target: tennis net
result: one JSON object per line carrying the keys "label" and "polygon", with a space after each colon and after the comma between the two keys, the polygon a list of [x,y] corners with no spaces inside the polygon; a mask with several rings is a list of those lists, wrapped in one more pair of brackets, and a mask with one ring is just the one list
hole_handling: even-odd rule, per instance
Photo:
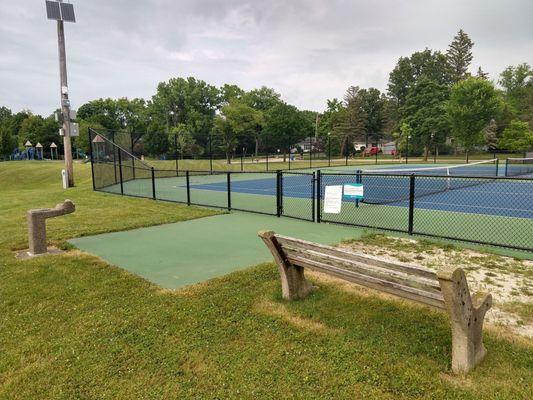
{"label": "tennis net", "polygon": [[410,167],[400,168],[374,169],[363,170],[360,172],[367,174],[371,174],[375,173],[380,174],[407,175],[415,174],[426,175],[457,176],[498,176],[498,159],[489,159],[491,160],[486,160],[474,162],[467,164],[454,165],[448,166],[426,167],[408,168]]}
{"label": "tennis net", "polygon": [[507,158],[506,161],[505,172],[505,176],[517,176],[532,175],[533,178],[533,158]]}
{"label": "tennis net", "polygon": [[390,204],[408,200],[410,196],[410,175],[416,175],[416,183],[414,193],[415,199],[441,193],[452,190],[463,189],[493,182],[490,178],[498,176],[498,160],[494,159],[467,164],[439,167],[405,168],[394,169],[366,170],[358,172],[359,182],[365,185],[365,194],[364,203],[373,204]]}

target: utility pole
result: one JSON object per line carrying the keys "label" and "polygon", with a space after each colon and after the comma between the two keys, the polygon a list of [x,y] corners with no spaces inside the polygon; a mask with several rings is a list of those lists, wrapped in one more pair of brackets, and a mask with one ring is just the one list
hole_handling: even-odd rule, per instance
{"label": "utility pole", "polygon": [[47,18],[57,21],[58,50],[59,60],[60,84],[61,114],[62,129],[64,148],[64,153],[65,167],[68,177],[68,187],[74,187],[74,181],[71,140],[72,130],[70,103],[68,95],[68,88],[65,45],[64,25],[64,21],[71,22],[75,22],[74,10],[72,4],[60,1],[46,1]]}
{"label": "utility pole", "polygon": [[61,109],[63,117],[63,129],[64,135],[63,139],[64,147],[64,153],[65,167],[68,174],[68,187],[74,187],[74,181],[72,153],[70,130],[70,102],[68,96],[68,90],[65,46],[64,27],[64,21],[57,21],[58,44],[60,73],[61,95]]}

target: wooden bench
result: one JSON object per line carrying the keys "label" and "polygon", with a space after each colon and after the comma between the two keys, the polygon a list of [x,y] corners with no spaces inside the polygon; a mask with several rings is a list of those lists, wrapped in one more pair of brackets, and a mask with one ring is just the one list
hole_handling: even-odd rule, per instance
{"label": "wooden bench", "polygon": [[315,289],[304,277],[304,269],[307,268],[324,273],[380,291],[441,309],[446,310],[450,316],[452,332],[452,370],[457,373],[465,373],[469,371],[482,360],[486,352],[482,340],[482,330],[485,313],[491,307],[492,299],[490,294],[477,295],[471,298],[464,271],[460,268],[440,270],[436,272],[424,267],[397,262],[393,262],[370,256],[280,235],[270,231],[262,231],[258,234],[270,250],[279,268],[281,277],[283,298],[289,300],[302,299]]}

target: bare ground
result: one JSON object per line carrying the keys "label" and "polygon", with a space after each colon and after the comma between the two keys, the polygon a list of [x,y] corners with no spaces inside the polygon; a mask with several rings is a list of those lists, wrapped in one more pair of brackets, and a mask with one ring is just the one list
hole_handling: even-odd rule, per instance
{"label": "bare ground", "polygon": [[371,235],[360,240],[341,243],[340,247],[387,259],[421,265],[433,269],[437,269],[447,266],[461,267],[465,270],[471,292],[475,293],[479,291],[492,293],[493,299],[493,306],[485,318],[488,324],[496,325],[512,332],[529,338],[533,337],[533,261],[523,260],[445,245],[439,245],[423,240],[417,240],[401,238],[394,238],[381,235]]}

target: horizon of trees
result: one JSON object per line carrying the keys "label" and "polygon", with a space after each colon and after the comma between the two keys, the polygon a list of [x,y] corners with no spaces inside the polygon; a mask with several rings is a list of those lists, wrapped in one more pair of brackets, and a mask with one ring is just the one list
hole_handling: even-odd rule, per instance
{"label": "horizon of trees", "polygon": [[[279,92],[264,86],[248,91],[231,84],[216,87],[194,77],[174,78],[158,84],[154,95],[148,100],[138,98],[98,99],[87,102],[77,109],[80,134],[73,144],[85,152],[89,150],[87,128],[130,131],[134,145],[142,145],[143,152],[148,155],[179,153],[183,156],[199,157],[211,151],[229,162],[234,155],[245,151],[249,154],[265,151],[286,153],[300,140],[313,136],[330,140],[333,154],[352,154],[355,140],[368,146],[386,140],[394,140],[399,150],[404,151],[408,140],[410,150],[426,157],[438,146],[442,149],[451,143],[466,150],[480,148],[525,151],[533,148],[533,71],[528,63],[507,67],[500,75],[496,85],[479,66],[474,76],[471,72],[473,41],[460,29],[445,52],[428,48],[400,58],[390,74],[386,94],[375,88],[349,87],[342,98],[327,99],[325,110],[318,112],[302,110],[283,101]],[[5,107],[0,107],[0,157],[5,157],[29,140],[35,145],[38,141],[47,149],[53,140],[62,149],[62,141],[58,134],[59,126],[52,115],[45,118],[25,110],[15,113]],[[177,148],[173,142],[176,134]]]}

